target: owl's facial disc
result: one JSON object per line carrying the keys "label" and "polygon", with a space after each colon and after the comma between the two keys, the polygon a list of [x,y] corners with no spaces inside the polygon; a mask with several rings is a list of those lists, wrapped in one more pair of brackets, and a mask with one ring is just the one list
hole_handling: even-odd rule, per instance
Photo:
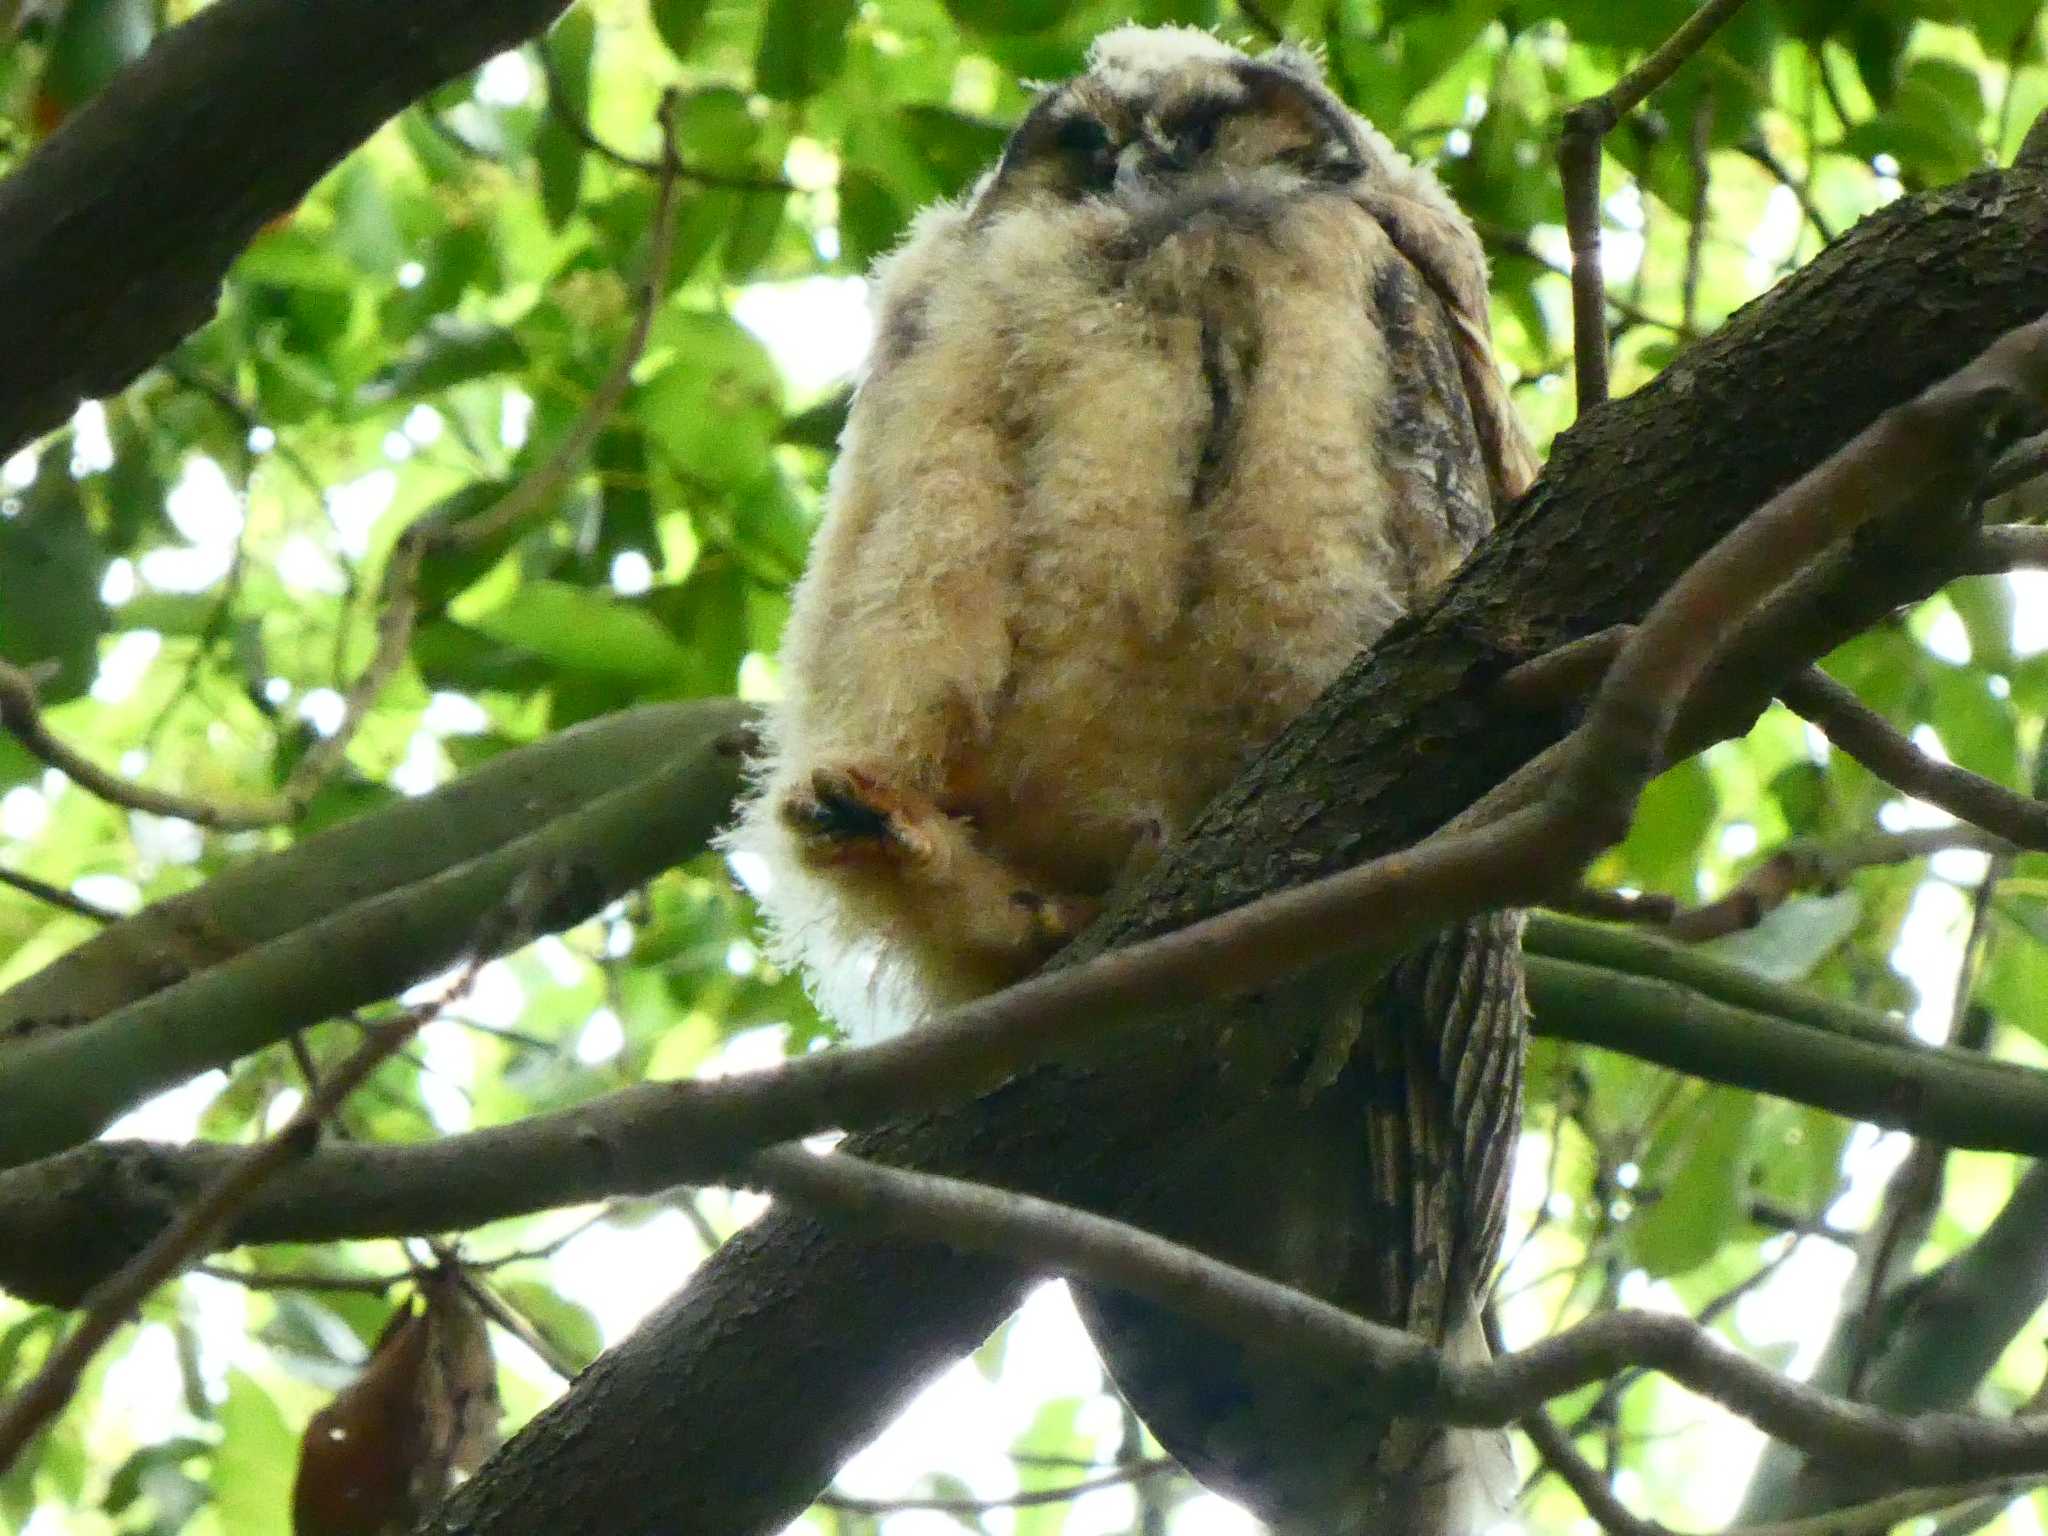
{"label": "owl's facial disc", "polygon": [[1058,201],[1150,199],[1198,184],[1283,169],[1315,181],[1341,182],[1353,179],[1370,163],[1350,114],[1293,58],[1252,59],[1232,52],[1226,58],[1202,57],[1155,70],[1124,69],[1081,76],[1046,93],[1015,130],[977,211],[981,217],[1047,198]]}

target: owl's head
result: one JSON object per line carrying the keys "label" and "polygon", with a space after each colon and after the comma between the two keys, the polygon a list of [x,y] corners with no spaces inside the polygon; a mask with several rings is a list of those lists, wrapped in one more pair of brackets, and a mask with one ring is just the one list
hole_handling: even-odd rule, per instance
{"label": "owl's head", "polygon": [[1047,89],[1010,137],[1001,160],[976,200],[983,214],[1049,202],[1146,201],[1199,182],[1277,176],[1344,186],[1383,176],[1397,182],[1434,181],[1418,171],[1325,87],[1314,55],[1286,46],[1254,58],[1201,30],[1126,26],[1101,35],[1090,49],[1088,72]]}

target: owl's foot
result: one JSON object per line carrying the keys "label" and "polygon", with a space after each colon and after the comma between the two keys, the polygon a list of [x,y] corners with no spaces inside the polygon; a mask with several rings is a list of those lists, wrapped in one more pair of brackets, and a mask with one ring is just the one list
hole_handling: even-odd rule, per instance
{"label": "owl's foot", "polygon": [[855,768],[814,770],[807,785],[785,796],[779,812],[797,837],[803,861],[814,867],[912,865],[930,861],[934,852],[933,821],[945,819],[936,804],[923,796],[895,791],[879,779]]}
{"label": "owl's foot", "polygon": [[804,864],[886,897],[927,945],[965,958],[1001,981],[1019,977],[1079,933],[1101,909],[1099,901],[1048,891],[980,846],[970,821],[951,815],[928,794],[899,787],[861,769],[837,767],[815,770],[800,788],[784,796],[779,815],[796,837]]}

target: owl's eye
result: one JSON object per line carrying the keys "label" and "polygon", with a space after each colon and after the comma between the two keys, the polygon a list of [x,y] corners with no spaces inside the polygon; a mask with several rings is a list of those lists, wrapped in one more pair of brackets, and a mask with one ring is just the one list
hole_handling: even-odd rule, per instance
{"label": "owl's eye", "polygon": [[1072,167],[1077,182],[1086,189],[1095,190],[1108,187],[1113,181],[1115,172],[1115,157],[1108,131],[1099,120],[1087,116],[1074,116],[1061,121],[1054,134],[1053,142]]}
{"label": "owl's eye", "polygon": [[1092,117],[1076,116],[1061,121],[1056,131],[1055,142],[1061,151],[1076,156],[1091,156],[1106,150],[1109,145],[1108,133],[1102,123]]}
{"label": "owl's eye", "polygon": [[1215,145],[1220,125],[1233,104],[1223,101],[1200,103],[1164,121],[1161,127],[1176,160],[1184,165],[1209,154]]}

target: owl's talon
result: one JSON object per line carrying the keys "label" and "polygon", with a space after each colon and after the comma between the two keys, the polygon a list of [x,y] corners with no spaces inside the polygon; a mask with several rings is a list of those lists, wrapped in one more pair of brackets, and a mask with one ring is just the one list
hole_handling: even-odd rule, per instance
{"label": "owl's talon", "polygon": [[806,788],[790,793],[781,804],[780,817],[800,838],[804,857],[813,864],[892,863],[925,858],[930,841],[913,826],[915,803],[886,789],[877,778],[854,769],[820,769],[813,773]]}

